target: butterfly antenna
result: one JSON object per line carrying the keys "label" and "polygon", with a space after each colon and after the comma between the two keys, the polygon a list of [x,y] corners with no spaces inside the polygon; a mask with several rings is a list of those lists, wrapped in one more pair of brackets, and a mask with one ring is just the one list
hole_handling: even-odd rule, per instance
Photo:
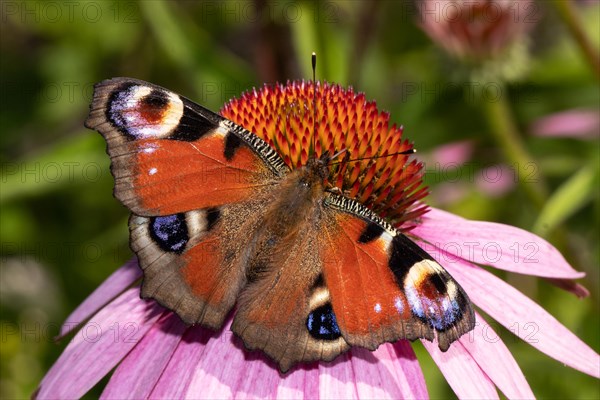
{"label": "butterfly antenna", "polygon": [[[338,164],[342,162],[355,162],[364,160],[381,158],[394,156],[395,155],[408,155],[413,154],[417,152],[416,149],[411,149],[401,152],[393,153],[389,154],[379,155],[368,157],[359,158],[353,159],[344,159],[344,160],[333,163],[331,164]],[[341,152],[337,154],[336,155],[336,156],[340,154]]]}
{"label": "butterfly antenna", "polygon": [[316,53],[312,52],[311,60],[312,64],[312,70],[313,92],[313,128],[311,148],[312,154],[316,159],[316,139],[315,137],[317,133],[317,128],[316,130],[317,124],[316,120],[317,114],[317,106],[316,93],[317,89],[316,82]]}
{"label": "butterfly antenna", "polygon": [[347,150],[348,149],[344,149],[340,151],[339,151],[332,156],[331,155],[330,161],[334,160],[335,159],[346,152]]}

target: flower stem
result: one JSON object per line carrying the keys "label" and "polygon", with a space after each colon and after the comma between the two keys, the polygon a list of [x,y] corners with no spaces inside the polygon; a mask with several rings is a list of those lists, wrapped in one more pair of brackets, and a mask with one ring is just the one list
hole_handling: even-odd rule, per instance
{"label": "flower stem", "polygon": [[483,102],[492,133],[500,145],[505,156],[514,168],[519,182],[532,202],[538,210],[541,210],[548,196],[548,190],[539,169],[539,165],[529,153],[525,147],[515,122],[507,100],[506,91],[504,86],[502,91],[503,95],[499,96],[495,93],[487,92],[486,97],[493,100],[483,101]]}
{"label": "flower stem", "polygon": [[584,56],[598,79],[600,79],[600,56],[584,29],[582,21],[574,7],[574,1],[568,0],[555,0],[554,5],[563,21],[565,23],[574,39],[579,46]]}
{"label": "flower stem", "polygon": [[[484,106],[492,133],[499,144],[506,158],[514,167],[520,185],[533,204],[539,211],[543,209],[549,196],[549,191],[538,164],[527,150],[519,132],[508,102],[506,86],[502,86],[502,96],[497,97],[497,91],[486,89],[488,99],[497,98],[497,101],[483,101]],[[548,239],[561,251],[566,258],[572,262],[577,261],[566,239],[566,234],[561,227],[557,226]],[[488,85],[489,89],[494,85]]]}

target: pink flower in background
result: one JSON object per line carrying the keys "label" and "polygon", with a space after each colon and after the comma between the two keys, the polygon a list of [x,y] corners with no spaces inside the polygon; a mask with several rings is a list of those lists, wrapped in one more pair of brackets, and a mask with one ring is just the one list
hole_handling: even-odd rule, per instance
{"label": "pink flower in background", "polygon": [[600,137],[600,116],[597,110],[569,110],[553,114],[540,118],[533,123],[531,127],[531,131],[533,135],[543,137],[559,137],[585,139],[592,139]]}
{"label": "pink flower in background", "polygon": [[454,166],[460,166],[471,160],[474,149],[474,142],[467,140],[453,142],[437,146],[431,153],[431,162],[435,164],[435,168],[439,166],[442,168],[446,168]]}
{"label": "pink flower in background", "polygon": [[472,81],[501,82],[520,80],[529,69],[529,33],[541,18],[542,10],[540,3],[530,0],[420,0],[418,4],[419,12],[419,25],[435,44],[459,63],[452,67],[453,74],[467,74]]}
{"label": "pink flower in background", "polygon": [[433,175],[437,184],[431,195],[437,205],[450,205],[461,201],[475,189],[490,197],[501,197],[515,188],[518,178],[515,171],[505,164],[489,165],[480,165],[472,161],[472,156],[475,149],[475,144],[468,140],[448,143],[437,147],[428,155],[423,155],[418,152],[417,156],[424,161],[426,173]]}
{"label": "pink flower in background", "polygon": [[498,57],[527,33],[535,24],[539,17],[537,8],[534,2],[530,0],[497,0],[481,1],[459,0],[420,0],[419,5],[421,26],[427,35],[437,44],[449,53],[461,59],[474,60],[481,60]]}
{"label": "pink flower in background", "polygon": [[509,192],[515,187],[518,180],[516,172],[507,165],[503,164],[489,165],[477,172],[475,182],[477,189],[484,193],[490,197],[500,197]]}
{"label": "pink flower in background", "polygon": [[[61,330],[61,337],[75,332],[73,338],[43,379],[35,395],[38,399],[77,398],[84,395],[114,369],[102,395],[105,399],[180,398],[428,398],[428,393],[419,363],[409,342],[385,343],[372,353],[358,347],[328,363],[313,363],[296,366],[289,373],[281,374],[275,364],[259,352],[248,352],[229,330],[229,323],[218,332],[183,324],[176,315],[154,302],[139,299],[140,269],[134,259],[115,272],[70,315]],[[424,215],[426,208],[419,200],[427,193],[420,181],[422,164],[406,161],[385,182],[397,182],[398,203],[373,205],[387,208],[387,216],[395,214],[397,227],[413,227],[410,233],[420,245],[443,265],[465,290],[476,307],[509,329],[516,324],[536,323],[538,329],[535,341],[529,341],[528,331],[516,330],[516,335],[559,362],[592,376],[600,377],[600,357],[590,348],[537,304],[482,266],[566,282],[585,275],[574,270],[554,247],[539,237],[517,228],[495,223],[470,221],[434,208]],[[530,398],[534,395],[512,354],[478,312],[475,329],[452,344],[445,354],[434,343],[423,341],[425,347],[459,398],[497,398],[499,389],[507,398]],[[403,146],[401,129],[388,126],[388,116],[377,111],[374,103],[365,102],[364,95],[340,88],[323,85],[330,101],[318,102],[329,108],[319,126],[321,137],[353,138],[358,130],[370,131],[385,153],[389,146]],[[245,127],[256,132],[266,132],[286,104],[312,104],[311,85],[292,83],[249,93],[236,102],[229,103],[223,114],[245,121]],[[276,133],[286,132],[291,154],[297,153],[304,133],[312,126],[308,120],[286,116],[277,122],[296,124],[296,131],[271,129]],[[349,186],[361,197],[369,187],[357,189],[368,178]],[[530,258],[527,246],[536,246],[535,260]],[[382,184],[370,193],[391,189]],[[582,295],[580,287],[572,284],[572,291]],[[289,107],[289,112],[304,111],[302,107]],[[356,146],[365,147],[364,142],[356,141]],[[352,171],[357,178],[364,171]],[[459,153],[466,158],[464,148]]]}
{"label": "pink flower in background", "polygon": [[462,140],[448,143],[438,146],[432,150],[429,154],[417,153],[417,157],[424,163],[426,174],[432,177],[436,184],[435,189],[430,195],[434,205],[445,206],[456,203],[462,200],[469,194],[471,187],[469,180],[472,170],[463,175],[463,168],[471,159],[475,146],[473,142],[468,140]]}

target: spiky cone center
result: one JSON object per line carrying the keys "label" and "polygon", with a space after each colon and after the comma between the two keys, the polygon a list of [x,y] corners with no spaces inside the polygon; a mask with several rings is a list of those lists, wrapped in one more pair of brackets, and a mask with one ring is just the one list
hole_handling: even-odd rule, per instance
{"label": "spiky cone center", "polygon": [[364,204],[402,230],[407,230],[414,226],[417,219],[427,211],[427,207],[416,202],[427,195],[427,188],[422,185],[423,165],[406,154],[398,154],[412,149],[412,143],[402,139],[402,128],[395,125],[390,126],[388,113],[377,111],[375,102],[367,102],[363,93],[354,93],[353,88],[343,89],[338,85],[316,82],[316,114],[313,82],[296,81],[270,86],[244,93],[239,99],[232,99],[221,110],[222,115],[256,134],[276,149],[290,168],[294,169],[305,165],[311,157],[319,158],[324,152],[332,156],[343,150],[345,152],[330,162],[330,172],[327,185],[339,188],[343,194]]}

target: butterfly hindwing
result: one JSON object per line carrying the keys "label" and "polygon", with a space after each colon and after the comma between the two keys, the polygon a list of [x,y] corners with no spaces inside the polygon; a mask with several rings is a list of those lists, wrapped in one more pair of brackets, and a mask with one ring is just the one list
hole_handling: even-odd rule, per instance
{"label": "butterfly hindwing", "polygon": [[403,339],[425,338],[431,341],[436,335],[440,349],[446,350],[451,343],[474,327],[474,315],[467,296],[454,279],[429,255],[404,235],[360,204],[342,196],[332,195],[325,200],[324,223],[320,242],[325,282],[330,291],[333,309],[341,332],[348,343],[373,350],[382,343]]}
{"label": "butterfly hindwing", "polygon": [[168,215],[242,201],[251,197],[255,192],[286,172],[287,168],[279,156],[261,139],[230,121],[174,93],[153,84],[128,78],[116,78],[96,84],[90,115],[85,123],[87,127],[98,130],[106,139],[112,163],[111,170],[115,178],[115,196],[134,213],[145,216]]}
{"label": "butterfly hindwing", "polygon": [[[216,250],[220,245],[219,229],[214,226],[213,218],[218,209],[204,209],[167,216],[143,217],[132,214],[130,219],[131,247],[137,254],[140,266],[144,272],[141,293],[142,298],[154,298],[164,306],[174,311],[188,324],[200,323],[218,330],[235,302],[242,280],[243,272],[238,265],[225,263],[222,256]],[[202,279],[198,282],[190,278],[202,273]],[[222,270],[227,265],[227,271]]]}
{"label": "butterfly hindwing", "polygon": [[247,232],[257,232],[262,221],[258,218],[254,217],[264,212],[265,198],[258,197],[245,202],[213,208],[197,210],[168,216],[144,217],[134,215],[130,218],[131,246],[138,256],[139,262],[144,274],[141,293],[143,297],[153,298],[166,307],[174,311],[188,324],[199,324],[218,330],[234,305],[241,290],[247,283],[248,269],[254,246],[252,235]]}

